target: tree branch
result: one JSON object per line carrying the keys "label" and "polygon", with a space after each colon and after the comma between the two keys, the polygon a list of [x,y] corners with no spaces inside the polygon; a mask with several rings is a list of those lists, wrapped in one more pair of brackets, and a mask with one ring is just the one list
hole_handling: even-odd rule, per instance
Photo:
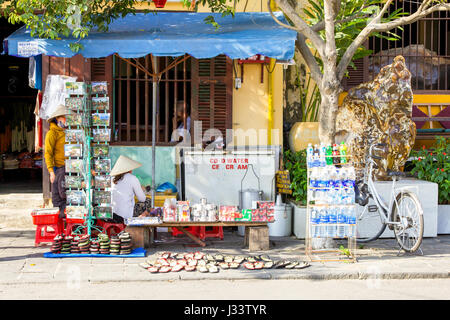
{"label": "tree branch", "polygon": [[350,46],[348,47],[339,64],[337,70],[339,80],[342,80],[343,76],[344,76],[348,66],[356,51],[373,32],[385,32],[400,26],[413,23],[430,14],[437,11],[450,11],[450,4],[439,4],[429,8],[432,1],[430,0],[425,0],[416,12],[409,16],[400,18],[390,22],[383,23],[379,23],[382,17],[381,13],[385,13],[389,4],[393,1],[392,0],[388,0],[380,14],[368,23],[368,24],[354,40]]}
{"label": "tree branch", "polygon": [[322,59],[325,57],[325,42],[320,36],[317,32],[313,31],[309,25],[298,15],[289,3],[285,0],[274,0],[281,9],[289,18],[294,24],[297,28],[297,32],[302,33],[305,37],[309,39],[318,52]]}
{"label": "tree branch", "polygon": [[285,28],[287,28],[293,30],[297,32],[301,32],[299,31],[301,30],[295,27],[284,23],[278,20],[278,18],[274,15],[270,5],[272,0],[268,0],[268,2],[267,4],[270,15],[271,15],[275,22]]}
{"label": "tree branch", "polygon": [[318,63],[316,59],[312,53],[311,50],[306,43],[306,39],[304,35],[299,33],[298,32],[297,37],[296,46],[299,51],[304,59],[310,71],[312,79],[315,81],[317,85],[321,88],[322,79],[323,77],[322,72]]}

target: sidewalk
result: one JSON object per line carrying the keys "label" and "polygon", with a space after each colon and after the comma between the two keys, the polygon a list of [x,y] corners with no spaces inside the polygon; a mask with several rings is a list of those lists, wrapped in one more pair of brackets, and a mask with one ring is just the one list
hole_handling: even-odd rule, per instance
{"label": "sidewalk", "polygon": [[[197,246],[184,236],[176,239],[167,234],[160,234],[157,247],[147,249],[147,258],[72,258],[50,259],[43,257],[43,253],[49,251],[49,245],[34,248],[34,230],[30,228],[19,230],[2,228],[0,232],[0,284],[49,283],[66,283],[70,281],[84,281],[92,283],[113,282],[196,280],[227,280],[260,279],[274,280],[279,279],[310,279],[315,280],[338,279],[411,279],[450,278],[450,235],[442,235],[436,238],[425,238],[422,245],[423,255],[398,255],[398,247],[395,239],[382,239],[366,245],[361,249],[357,249],[358,263],[341,262],[312,263],[309,268],[297,270],[273,269],[249,271],[242,266],[235,270],[222,270],[218,273],[209,274],[182,271],[177,273],[152,274],[137,265],[155,257],[160,251],[183,252],[201,251],[205,253],[240,254],[247,255],[263,253],[251,252],[243,248],[243,239],[235,232],[225,232],[224,240],[206,240],[207,246],[203,249]],[[285,259],[289,260],[308,261],[304,251],[304,241],[289,237],[284,238],[271,239],[271,249],[266,253],[274,260]]]}

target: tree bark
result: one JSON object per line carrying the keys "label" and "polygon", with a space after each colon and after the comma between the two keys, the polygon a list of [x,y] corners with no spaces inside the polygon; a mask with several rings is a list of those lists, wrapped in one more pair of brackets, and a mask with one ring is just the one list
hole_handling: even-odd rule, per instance
{"label": "tree bark", "polygon": [[336,122],[335,121],[338,108],[339,96],[341,91],[340,86],[336,87],[336,85],[331,83],[327,83],[324,89],[321,90],[321,103],[319,111],[319,136],[320,142],[327,145],[335,143]]}

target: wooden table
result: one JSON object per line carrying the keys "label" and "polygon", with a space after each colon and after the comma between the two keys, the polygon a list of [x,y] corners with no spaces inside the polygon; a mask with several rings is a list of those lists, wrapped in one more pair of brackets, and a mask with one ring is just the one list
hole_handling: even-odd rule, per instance
{"label": "wooden table", "polygon": [[126,232],[129,232],[133,240],[133,247],[150,247],[153,243],[155,236],[155,228],[160,227],[175,227],[191,239],[202,247],[206,247],[206,243],[195,236],[184,228],[200,226],[203,227],[219,227],[246,226],[245,230],[244,245],[249,247],[250,252],[251,251],[269,250],[269,241],[268,222],[234,221],[236,222],[165,222],[160,224],[139,226],[126,226]]}

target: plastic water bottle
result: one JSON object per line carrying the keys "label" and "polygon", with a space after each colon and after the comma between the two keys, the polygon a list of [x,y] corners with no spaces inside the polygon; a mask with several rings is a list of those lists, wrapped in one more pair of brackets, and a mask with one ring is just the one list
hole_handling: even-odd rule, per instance
{"label": "plastic water bottle", "polygon": [[347,236],[347,221],[346,212],[344,208],[345,207],[338,206],[337,209],[337,222],[338,224],[336,233],[338,238],[343,238]]}
{"label": "plastic water bottle", "polygon": [[330,184],[330,188],[338,188],[337,173],[336,169],[337,170],[334,166],[330,166],[329,173]]}
{"label": "plastic water bottle", "polygon": [[325,208],[323,208],[319,210],[319,219],[320,227],[319,225],[320,231],[320,237],[324,237],[323,238],[327,237],[327,231],[328,217],[327,212]]}
{"label": "plastic water bottle", "polygon": [[320,221],[319,215],[319,211],[315,208],[313,207],[311,210],[310,216],[311,228],[311,236],[312,238],[316,238],[320,236],[318,225]]}
{"label": "plastic water bottle", "polygon": [[319,167],[320,163],[320,152],[319,148],[317,144],[314,145],[313,162],[313,167]]}
{"label": "plastic water bottle", "polygon": [[313,147],[311,143],[309,143],[306,150],[307,152],[307,166],[311,168],[313,167],[313,155],[314,151]]}
{"label": "plastic water bottle", "polygon": [[337,213],[337,207],[335,206],[330,206],[327,211],[328,215],[328,221],[327,232],[327,236],[332,238],[336,237],[336,233]]}
{"label": "plastic water bottle", "polygon": [[348,176],[349,186],[354,188],[356,179],[356,175],[355,168],[353,166],[348,168]]}
{"label": "plastic water bottle", "polygon": [[320,167],[325,167],[326,165],[326,147],[324,143],[322,143],[321,142],[319,151],[320,155]]}
{"label": "plastic water bottle", "polygon": [[348,236],[350,237],[357,236],[355,235],[356,219],[356,210],[355,206],[351,205],[353,206],[347,206],[346,209],[347,213],[348,231]]}

